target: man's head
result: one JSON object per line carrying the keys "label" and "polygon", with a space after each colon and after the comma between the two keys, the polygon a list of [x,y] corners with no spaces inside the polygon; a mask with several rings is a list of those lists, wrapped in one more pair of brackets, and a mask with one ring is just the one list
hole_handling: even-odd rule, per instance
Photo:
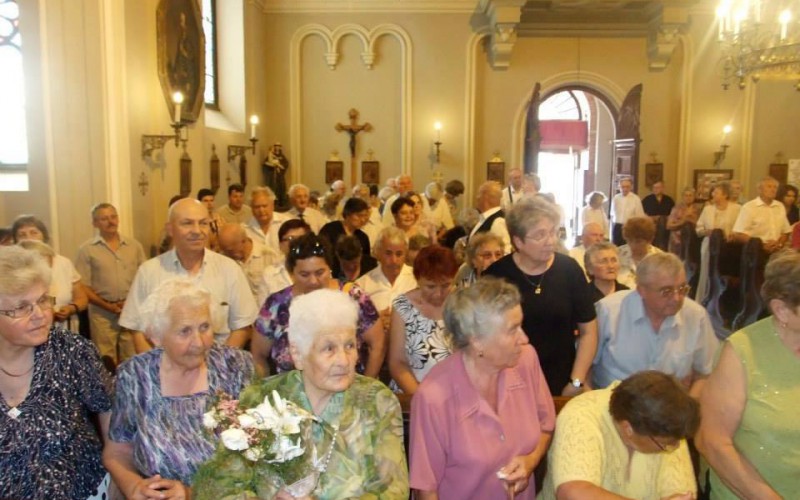
{"label": "man's head", "polygon": [[482,213],[493,208],[500,206],[502,195],[502,187],[497,181],[486,181],[478,188],[476,208]]}
{"label": "man's head", "polygon": [[405,262],[408,246],[406,241],[405,234],[401,229],[393,226],[386,228],[380,232],[374,250],[374,256],[378,261],[383,272],[387,276],[397,276],[400,272]]}
{"label": "man's head", "polygon": [[664,189],[664,185],[662,181],[657,181],[652,184],[651,190],[654,195],[659,196],[663,194]]}
{"label": "man's head", "polygon": [[462,181],[456,179],[448,181],[445,186],[445,194],[452,199],[456,199],[456,198],[464,193],[465,187]]}
{"label": "man's head", "polygon": [[523,191],[526,195],[534,195],[538,194],[541,190],[541,179],[537,174],[533,173],[529,173],[524,175],[522,187]]}
{"label": "man's head", "polygon": [[289,188],[288,193],[291,205],[299,212],[301,213],[309,206],[309,188],[302,184],[294,184]]}
{"label": "man's head", "polygon": [[279,243],[279,247],[283,255],[287,255],[288,254],[291,242],[300,237],[311,233],[312,231],[309,225],[304,221],[300,219],[289,219],[280,226],[278,233]]}
{"label": "man's head", "polygon": [[360,265],[363,253],[363,249],[359,240],[355,235],[346,235],[339,238],[335,247],[335,254],[342,272],[348,277],[358,277],[360,274]]}
{"label": "man's head", "polygon": [[740,181],[736,180],[731,180],[729,184],[730,184],[730,189],[729,200],[736,202],[740,198],[742,191],[742,185]]}
{"label": "man's head", "polygon": [[221,252],[228,257],[236,261],[243,262],[247,257],[247,248],[248,238],[243,227],[239,224],[225,224],[219,229],[218,242]]}
{"label": "man's head", "polygon": [[619,180],[619,190],[623,196],[627,196],[631,192],[633,184],[630,178],[625,177]]}
{"label": "man's head", "polygon": [[251,207],[253,214],[253,216],[262,227],[271,223],[274,209],[275,193],[268,187],[264,186],[253,189],[251,196]]}
{"label": "man's head", "polygon": [[208,212],[205,206],[197,200],[187,198],[183,198],[171,205],[168,213],[167,232],[171,236],[176,251],[180,254],[202,253],[208,240],[210,231],[210,222]]}
{"label": "man's head", "polygon": [[404,174],[397,177],[397,190],[401,195],[405,193],[413,190],[413,182],[411,176]]}
{"label": "man's head", "polygon": [[242,208],[244,201],[244,187],[240,184],[231,184],[228,189],[228,194],[229,204],[230,208],[236,211],[240,210]]}
{"label": "man's head", "polygon": [[331,192],[336,194],[343,198],[345,195],[346,190],[346,186],[343,180],[337,180],[332,183],[330,188]]}
{"label": "man's head", "polygon": [[641,296],[647,316],[652,320],[661,321],[678,313],[689,290],[683,265],[678,257],[671,253],[650,254],[642,260],[637,267],[636,282],[636,289]]}
{"label": "man's head", "polygon": [[522,170],[519,168],[513,168],[508,172],[509,184],[514,190],[519,190],[522,188],[523,176]]}
{"label": "man's head", "polygon": [[369,202],[370,198],[370,188],[367,184],[361,183],[353,187],[352,192],[352,197],[359,198],[365,201]]}
{"label": "man's head", "polygon": [[759,196],[764,202],[769,204],[776,198],[778,187],[778,181],[770,176],[766,176],[759,182],[758,186],[758,190]]}
{"label": "man's head", "polygon": [[116,208],[112,205],[108,203],[101,203],[94,206],[91,211],[93,227],[97,229],[102,238],[115,237],[118,233],[119,220]]}
{"label": "man's head", "polygon": [[207,208],[210,216],[213,212],[214,208],[215,196],[214,192],[210,189],[206,188],[203,188],[198,191],[197,200],[204,204]]}
{"label": "man's head", "polygon": [[581,243],[584,248],[588,248],[596,243],[603,241],[605,235],[604,235],[602,226],[598,223],[594,222],[589,222],[584,227],[581,236]]}

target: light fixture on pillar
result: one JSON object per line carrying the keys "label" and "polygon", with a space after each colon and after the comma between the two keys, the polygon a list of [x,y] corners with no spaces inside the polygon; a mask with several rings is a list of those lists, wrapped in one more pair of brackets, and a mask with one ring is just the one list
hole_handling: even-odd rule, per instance
{"label": "light fixture on pillar", "polygon": [[441,141],[441,132],[442,126],[441,122],[437,121],[434,124],[434,128],[436,132],[436,139],[434,143],[433,143],[435,147],[435,151],[436,163],[440,163],[440,148],[443,143]]}
{"label": "light fixture on pillar", "polygon": [[256,115],[252,115],[249,120],[250,124],[250,146],[234,145],[229,145],[227,158],[229,163],[237,157],[242,156],[248,152],[248,149],[254,156],[256,152],[256,144],[258,140],[256,136],[256,129],[259,122],[259,117]]}
{"label": "light fixture on pillar", "polygon": [[[155,151],[163,149],[164,145],[173,139],[177,148],[182,140],[185,145],[188,140],[188,130],[181,117],[182,106],[184,99],[182,92],[174,92],[172,98],[174,109],[173,118],[171,124],[174,134],[170,135],[142,135],[141,140],[141,153],[142,159],[153,158]],[[181,133],[185,130],[187,130],[186,134]]]}
{"label": "light fixture on pillar", "polygon": [[795,80],[795,88],[800,91],[800,23],[797,15],[800,11],[800,0],[786,0],[781,2],[764,0],[722,0],[716,11],[718,30],[718,40],[722,54],[720,63],[722,76],[722,85],[725,90],[734,82],[741,90],[746,86],[748,77],[755,84],[763,75],[776,75]]}
{"label": "light fixture on pillar", "polygon": [[719,150],[714,153],[714,164],[715,168],[720,168],[726,156],[726,150],[730,147],[727,143],[728,138],[732,130],[731,125],[725,125],[723,128],[723,133],[722,142]]}

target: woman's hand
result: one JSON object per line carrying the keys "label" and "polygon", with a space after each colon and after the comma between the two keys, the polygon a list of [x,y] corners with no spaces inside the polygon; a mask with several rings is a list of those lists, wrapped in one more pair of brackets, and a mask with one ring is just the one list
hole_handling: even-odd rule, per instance
{"label": "woman's hand", "polygon": [[180,500],[188,500],[191,498],[190,489],[179,481],[163,478],[157,474],[149,478],[144,478],[136,484],[128,499],[135,500],[167,499]]}
{"label": "woman's hand", "polygon": [[53,311],[55,321],[64,321],[68,319],[72,314],[74,310],[73,306],[67,305]]}
{"label": "woman's hand", "polygon": [[527,456],[515,456],[498,472],[502,473],[501,480],[506,482],[509,489],[515,493],[523,491],[527,486],[530,477],[536,464],[532,464]]}

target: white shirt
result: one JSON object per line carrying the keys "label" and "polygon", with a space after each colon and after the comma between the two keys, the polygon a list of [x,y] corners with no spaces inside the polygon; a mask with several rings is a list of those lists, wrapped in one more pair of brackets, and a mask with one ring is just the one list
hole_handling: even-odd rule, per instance
{"label": "white shirt", "polygon": [[396,297],[417,287],[417,284],[413,274],[413,268],[404,264],[400,273],[393,284],[389,282],[388,278],[384,274],[380,265],[366,274],[357,279],[355,283],[359,287],[368,295],[379,312],[389,308]]}
{"label": "white shirt", "polygon": [[519,190],[515,190],[511,185],[507,185],[502,191],[501,208],[507,213],[512,207],[514,205],[520,201],[523,197],[524,193],[521,186]]}
{"label": "white shirt", "polygon": [[[508,232],[507,225],[504,217],[499,217],[493,220],[490,231],[498,236],[502,239],[504,246],[504,253],[506,254],[510,253],[512,249],[510,236]],[[476,234],[478,230],[487,219],[502,209],[499,207],[494,207],[480,214],[478,222],[472,229],[469,236],[470,238]]]}
{"label": "white shirt", "polygon": [[[265,292],[267,297],[292,285],[292,280],[285,266],[285,263],[269,265],[264,271]],[[261,304],[263,307],[263,302]]]}
{"label": "white shirt", "polygon": [[253,241],[265,247],[269,255],[269,264],[277,262],[281,262],[285,259],[280,249],[278,234],[281,225],[290,218],[285,214],[274,212],[273,216],[269,227],[267,233],[263,231],[258,221],[253,217],[247,223],[243,225],[247,234]]}
{"label": "white shirt", "polygon": [[581,224],[580,233],[582,233],[585,226],[590,223],[598,223],[602,228],[602,233],[605,235],[610,235],[609,230],[608,219],[605,212],[602,207],[596,209],[586,205],[581,211]]}
{"label": "white shirt", "polygon": [[254,241],[251,253],[247,260],[239,263],[241,265],[249,284],[257,305],[259,307],[263,304],[267,297],[266,283],[264,279],[264,275],[266,268],[270,266],[273,259],[272,253],[262,245]]}
{"label": "white shirt", "polygon": [[370,243],[370,247],[374,248],[378,240],[378,236],[383,228],[382,220],[379,209],[370,206],[370,217],[366,224],[360,229],[368,236]]}
{"label": "white shirt", "polygon": [[[586,248],[582,244],[577,246],[576,246],[569,250],[568,254],[579,264],[585,275],[586,274],[585,263],[585,258]],[[587,282],[589,279],[588,274],[587,276]]]}
{"label": "white shirt", "polygon": [[618,193],[613,197],[611,214],[612,222],[616,224],[623,224],[632,217],[645,216],[640,198],[634,192],[629,192],[627,196],[623,196],[622,193]]}
{"label": "white shirt", "polygon": [[[626,244],[619,247],[619,260],[620,266],[617,279],[618,282],[627,286],[631,289],[636,289],[636,271],[637,265],[633,258],[629,244]],[[651,245],[648,250],[647,256],[659,253],[663,253],[663,251],[653,245]]]}
{"label": "white shirt", "polygon": [[699,218],[696,224],[696,231],[699,236],[704,236],[709,234],[715,229],[721,229],[726,236],[730,235],[742,207],[738,204],[730,201],[724,210],[720,210],[713,204],[706,205],[703,209]]}
{"label": "white shirt", "polygon": [[[307,207],[303,212],[302,220],[307,223],[315,234],[318,234],[322,227],[330,221],[322,212],[312,207]],[[286,213],[287,219],[300,219],[300,213],[294,206]]]}
{"label": "white shirt", "polygon": [[249,326],[254,322],[258,312],[257,306],[246,277],[239,264],[227,257],[206,249],[200,271],[192,277],[179,261],[175,248],[165,253],[148,260],[138,269],[119,320],[119,325],[132,330],[143,331],[143,324],[140,312],[141,303],[163,282],[175,278],[187,278],[209,291],[212,298],[211,311],[214,333],[223,334]]}
{"label": "white shirt", "polygon": [[449,206],[443,198],[435,203],[431,209],[431,212],[429,220],[434,226],[437,231],[443,227],[447,230],[451,229],[455,226]]}
{"label": "white shirt", "polygon": [[783,234],[791,233],[791,227],[787,219],[785,207],[781,202],[774,200],[768,206],[759,196],[743,205],[733,227],[733,232],[743,233],[753,238],[759,238],[763,241],[778,240]]}

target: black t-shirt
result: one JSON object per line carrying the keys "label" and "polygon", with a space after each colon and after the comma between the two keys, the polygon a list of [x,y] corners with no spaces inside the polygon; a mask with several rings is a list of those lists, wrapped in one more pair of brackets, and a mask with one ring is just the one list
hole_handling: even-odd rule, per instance
{"label": "black t-shirt", "polygon": [[669,195],[663,195],[661,201],[659,202],[656,196],[652,193],[641,199],[643,210],[648,216],[663,216],[668,217],[675,205],[674,201]]}
{"label": "black t-shirt", "polygon": [[[485,274],[503,278],[518,287],[522,298],[523,320],[523,328],[537,352],[547,382],[552,394],[559,395],[569,381],[576,354],[576,334],[577,324],[589,322],[596,318],[596,314],[590,290],[583,271],[574,259],[556,252],[552,266],[542,275],[526,275],[518,268],[511,255],[507,255],[493,264],[486,270]],[[535,294],[536,284],[541,284],[541,294]]]}
{"label": "black t-shirt", "polygon": [[[335,256],[335,246],[340,237],[347,235],[342,221],[333,221],[326,224],[320,229],[319,236],[326,239],[329,243],[334,254],[332,273],[335,277],[341,275],[341,269],[338,260]],[[370,267],[371,263],[371,254],[369,238],[361,229],[357,229],[354,234],[358,239],[361,244],[362,250],[361,266],[362,270],[362,274],[368,272],[363,269],[369,268],[370,271],[374,266]]]}

